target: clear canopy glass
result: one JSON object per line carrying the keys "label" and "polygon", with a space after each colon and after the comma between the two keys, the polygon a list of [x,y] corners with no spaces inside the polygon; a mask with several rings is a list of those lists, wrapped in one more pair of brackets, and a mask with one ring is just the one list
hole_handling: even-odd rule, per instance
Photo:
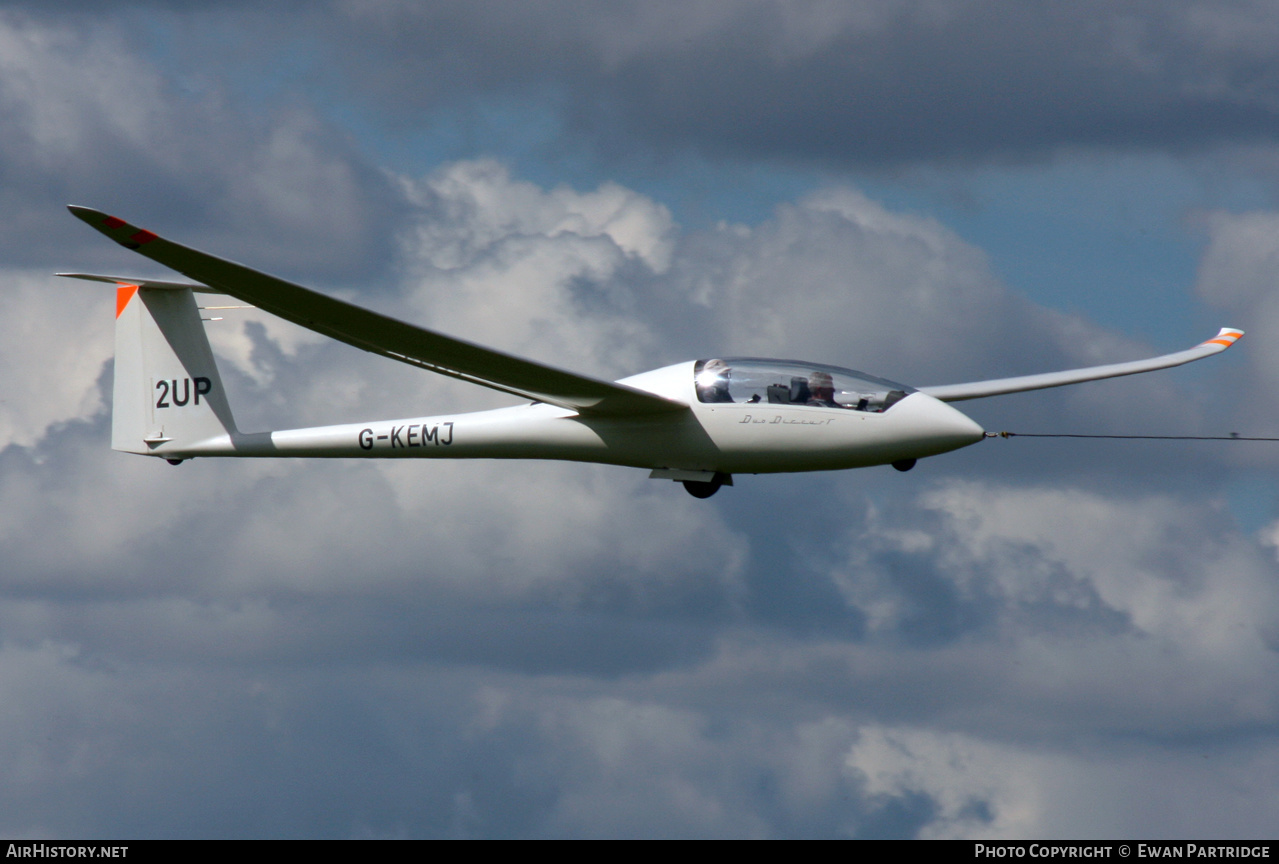
{"label": "clear canopy glass", "polygon": [[819,364],[752,358],[717,358],[697,361],[694,368],[696,391],[700,402],[712,403],[797,405],[843,409],[877,413],[885,411],[915,389],[853,370]]}

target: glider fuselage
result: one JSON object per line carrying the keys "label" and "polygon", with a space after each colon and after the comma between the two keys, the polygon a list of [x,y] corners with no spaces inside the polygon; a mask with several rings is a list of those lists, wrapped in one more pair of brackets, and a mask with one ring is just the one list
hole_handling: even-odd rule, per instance
{"label": "glider fuselage", "polygon": [[[687,409],[637,417],[585,415],[557,406],[535,403],[479,412],[412,417],[262,433],[230,433],[195,442],[159,441],[150,454],[176,460],[201,456],[294,456],[360,458],[526,458],[586,461],[655,469],[664,468],[703,472],[764,473],[852,468],[931,456],[981,441],[984,431],[961,412],[923,393],[912,393],[880,413],[810,405],[700,402],[695,395],[693,363],[688,361],[618,382],[689,405]],[[166,413],[185,410],[171,404],[155,411],[157,428],[162,432]]]}

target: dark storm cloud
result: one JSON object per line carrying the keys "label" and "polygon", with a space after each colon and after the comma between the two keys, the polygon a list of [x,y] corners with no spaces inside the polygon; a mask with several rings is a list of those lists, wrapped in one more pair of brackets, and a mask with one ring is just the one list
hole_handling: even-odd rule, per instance
{"label": "dark storm cloud", "polygon": [[[354,0],[336,7],[345,13],[342,68],[364,93],[376,93],[388,114],[458,104],[482,94],[557,95],[574,134],[594,139],[601,153],[695,148],[712,155],[819,162],[842,166],[898,166],[924,162],[1039,158],[1065,147],[1185,149],[1270,139],[1279,129],[1279,15],[1267,4],[1112,2],[1033,4],[1015,2],[789,3],[439,3],[426,7],[394,0]],[[374,52],[396,57],[395,63],[371,62]]]}

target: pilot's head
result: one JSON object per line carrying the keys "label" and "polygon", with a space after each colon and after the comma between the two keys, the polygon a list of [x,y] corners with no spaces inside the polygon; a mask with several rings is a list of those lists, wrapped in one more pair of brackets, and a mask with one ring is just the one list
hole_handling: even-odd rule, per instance
{"label": "pilot's head", "polygon": [[833,379],[829,373],[822,371],[813,371],[809,377],[809,387],[812,398],[825,401],[833,401],[834,394]]}
{"label": "pilot's head", "polygon": [[729,391],[729,382],[731,369],[727,363],[721,359],[711,359],[704,363],[696,378],[696,388],[699,400],[703,402],[731,402],[732,398]]}
{"label": "pilot's head", "polygon": [[697,379],[699,386],[706,387],[725,386],[731,372],[731,368],[723,359],[711,359],[705,363]]}

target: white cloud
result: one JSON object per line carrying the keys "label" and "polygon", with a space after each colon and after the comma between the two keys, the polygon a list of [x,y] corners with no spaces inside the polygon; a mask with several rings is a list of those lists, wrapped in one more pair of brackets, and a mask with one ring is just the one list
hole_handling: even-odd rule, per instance
{"label": "white cloud", "polygon": [[31,446],[54,424],[92,415],[103,408],[97,384],[104,363],[111,353],[114,294],[113,287],[56,279],[49,273],[8,270],[0,274],[6,314],[0,319],[0,367],[6,371],[0,382],[0,450],[12,444]]}
{"label": "white cloud", "polygon": [[407,194],[423,211],[417,226],[403,235],[403,261],[414,282],[410,307],[439,330],[604,378],[617,378],[643,370],[638,361],[658,339],[645,323],[651,319],[629,269],[638,263],[645,279],[666,271],[671,260],[674,228],[668,210],[650,199],[611,183],[585,194],[563,187],[545,191],[525,181],[513,181],[505,167],[490,161],[454,163],[422,181],[403,181]]}
{"label": "white cloud", "polygon": [[1279,394],[1279,233],[1279,215],[1271,211],[1256,211],[1242,214],[1214,213],[1207,218],[1208,244],[1200,263],[1196,288],[1197,294],[1213,305],[1228,309],[1247,333],[1245,355],[1249,379],[1242,384],[1250,398],[1244,399],[1239,412],[1249,428],[1266,431],[1256,434],[1271,434],[1274,426],[1270,406]]}
{"label": "white cloud", "polygon": [[563,185],[547,191],[530,182],[513,180],[506,165],[492,159],[452,163],[420,181],[402,180],[403,187],[410,200],[433,211],[410,238],[408,253],[426,259],[437,268],[450,269],[470,263],[480,252],[512,236],[544,236],[553,238],[568,234],[584,238],[606,236],[625,254],[639,259],[654,272],[663,272],[670,262],[673,225],[670,211],[651,199],[610,181],[585,194]]}
{"label": "white cloud", "polygon": [[938,811],[923,833],[924,839],[950,839],[972,837],[1003,839],[1043,836],[1044,803],[1039,785],[1045,774],[1058,773],[1065,767],[1052,758],[1033,753],[1018,753],[959,735],[871,726],[860,730],[858,743],[848,752],[847,765],[865,778],[865,790],[872,800],[896,798],[911,792],[922,792],[934,800]]}
{"label": "white cloud", "polygon": [[1051,750],[983,740],[967,735],[904,727],[869,726],[861,728],[859,740],[848,752],[847,765],[865,778],[865,789],[872,800],[889,801],[914,792],[929,796],[937,811],[920,836],[936,839],[1080,839],[1135,836],[1172,839],[1193,836],[1216,838],[1246,835],[1248,823],[1273,812],[1279,791],[1267,766],[1273,766],[1279,754],[1272,746],[1247,750],[1252,767],[1242,767],[1239,753],[1221,753],[1209,747],[1201,754],[1151,747]]}
{"label": "white cloud", "polygon": [[158,107],[166,102],[161,80],[138,58],[108,26],[93,39],[85,40],[74,29],[38,23],[16,12],[6,11],[0,15],[0,101],[6,112],[6,159],[20,158],[32,161],[32,167],[54,172],[64,170],[77,156],[101,145],[103,136],[162,153],[170,151],[171,136],[178,130],[162,122]]}
{"label": "white cloud", "polygon": [[1201,259],[1197,292],[1212,303],[1233,308],[1244,309],[1279,292],[1279,215],[1266,210],[1239,214],[1220,212],[1210,214],[1205,222],[1210,241]]}
{"label": "white cloud", "polygon": [[[1274,723],[1279,714],[1277,639],[1279,635],[1279,569],[1261,544],[1238,533],[1217,506],[1153,495],[1102,494],[1078,488],[948,482],[920,496],[917,507],[871,516],[847,533],[846,560],[829,571],[850,606],[864,616],[871,644],[938,650],[964,669],[950,709],[967,729],[1016,738],[1032,734],[1107,734],[1120,728],[1162,735],[1228,734]],[[974,702],[961,693],[972,685]]]}

